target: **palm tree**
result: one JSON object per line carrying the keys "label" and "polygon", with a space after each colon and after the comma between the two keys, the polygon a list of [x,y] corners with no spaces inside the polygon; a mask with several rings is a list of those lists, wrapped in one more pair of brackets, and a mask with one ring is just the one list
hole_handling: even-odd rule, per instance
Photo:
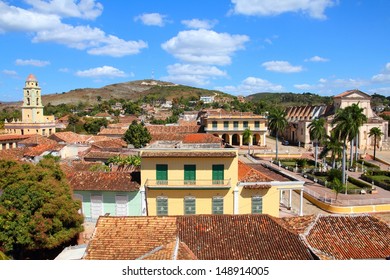
{"label": "palm tree", "polygon": [[342,192],[344,188],[343,185],[338,178],[334,178],[332,182],[332,189],[336,194],[336,200],[337,202],[338,194]]}
{"label": "palm tree", "polygon": [[276,160],[278,160],[278,136],[279,132],[283,130],[287,127],[288,123],[286,119],[286,112],[281,108],[274,108],[270,113],[268,116],[268,125],[269,129],[274,131],[276,136]]}
{"label": "palm tree", "polygon": [[383,134],[379,127],[374,127],[372,128],[371,128],[368,135],[370,137],[374,136],[374,153],[373,158],[375,161],[376,157],[376,154],[377,140],[381,140],[380,139]]}
{"label": "palm tree", "polygon": [[318,118],[320,119],[315,119],[309,124],[308,129],[309,127],[310,139],[312,139],[314,143],[315,141],[315,169],[317,168],[318,154],[318,144],[322,142],[324,139],[326,135],[325,124],[325,119],[323,118]]}
{"label": "palm tree", "polygon": [[352,157],[353,159],[353,150],[352,152],[353,146],[352,141],[354,140],[356,146],[355,149],[355,159],[356,161],[358,156],[359,136],[359,130],[362,125],[368,121],[367,116],[363,113],[364,109],[359,107],[358,103],[353,103],[353,104],[347,107],[346,108],[354,120],[354,129],[356,132],[354,139],[352,139],[351,144],[351,154],[350,159],[351,157],[350,163],[350,167],[352,167],[353,162]]}
{"label": "palm tree", "polygon": [[324,147],[322,151],[319,156],[321,158],[325,158],[330,151],[331,154],[332,168],[336,168],[336,157],[338,161],[339,160],[340,160],[342,156],[342,152],[343,148],[342,142],[340,142],[338,138],[335,134],[332,130],[329,137],[327,134],[325,141],[324,142]]}
{"label": "palm tree", "polygon": [[250,146],[251,142],[250,144],[250,139],[252,135],[252,133],[250,129],[251,128],[246,128],[243,133],[243,142],[249,145],[247,146]]}

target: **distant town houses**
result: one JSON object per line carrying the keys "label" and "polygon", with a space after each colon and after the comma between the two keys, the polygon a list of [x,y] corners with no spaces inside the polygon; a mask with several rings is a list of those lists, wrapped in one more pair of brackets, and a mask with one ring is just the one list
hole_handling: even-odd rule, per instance
{"label": "distant town houses", "polygon": [[332,129],[331,123],[335,114],[338,109],[347,107],[353,104],[358,104],[359,107],[364,109],[363,113],[367,116],[368,120],[359,130],[358,141],[359,149],[366,151],[374,146],[374,139],[368,135],[371,128],[378,127],[384,134],[379,143],[379,147],[383,146],[383,142],[387,142],[389,134],[388,122],[386,121],[375,113],[370,104],[371,96],[359,90],[349,90],[333,97],[333,105],[305,106],[300,106],[290,107],[286,109],[286,115],[289,125],[282,135],[284,139],[288,140],[290,143],[299,144],[304,147],[311,147],[313,139],[310,139],[310,135],[308,127],[313,120],[321,117],[326,119],[326,124],[325,128],[328,135]]}

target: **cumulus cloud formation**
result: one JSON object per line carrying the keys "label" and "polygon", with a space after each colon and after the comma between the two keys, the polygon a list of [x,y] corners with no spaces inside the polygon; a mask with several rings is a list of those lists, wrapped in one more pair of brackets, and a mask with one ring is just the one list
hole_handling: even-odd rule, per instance
{"label": "cumulus cloud formation", "polygon": [[183,84],[198,86],[209,84],[209,80],[218,77],[223,77],[227,75],[226,72],[221,70],[215,66],[203,65],[184,64],[176,63],[167,67],[167,69],[169,76],[161,78],[164,80],[173,82]]}
{"label": "cumulus cloud formation", "polygon": [[50,29],[51,30],[61,25],[60,19],[57,15],[47,14],[41,14],[13,6],[9,6],[4,2],[0,1],[0,33],[16,31],[29,32],[33,32]]}
{"label": "cumulus cloud formation", "polygon": [[103,66],[101,67],[93,68],[86,70],[81,71],[81,70],[76,72],[76,75],[80,77],[104,78],[124,77],[127,77],[126,73],[118,69],[111,66]]}
{"label": "cumulus cloud formation", "polygon": [[25,0],[25,2],[31,5],[35,11],[46,14],[54,14],[58,15],[62,17],[71,17],[87,19],[94,19],[101,15],[103,8],[102,4],[97,2],[94,0],[51,0],[47,1],[43,0]]}
{"label": "cumulus cloud formation", "polygon": [[318,56],[314,56],[312,57],[304,60],[307,62],[328,62],[329,60],[329,59]]}
{"label": "cumulus cloud formation", "polygon": [[185,62],[190,63],[212,64],[221,65],[226,65],[231,63],[231,57],[236,51],[244,48],[244,43],[249,41],[249,37],[245,35],[233,35],[226,33],[218,33],[211,30],[201,29],[197,30],[180,31],[177,36],[172,38],[161,45],[163,49],[177,58]]}
{"label": "cumulus cloud formation", "polygon": [[240,14],[252,16],[273,16],[278,15],[289,12],[300,13],[308,14],[310,17],[318,19],[326,19],[325,10],[335,4],[333,0],[277,0],[279,1],[271,0],[230,0],[234,6],[231,12],[235,14]]}
{"label": "cumulus cloud formation", "polygon": [[241,84],[237,86],[233,86],[217,87],[216,90],[218,90],[238,95],[247,95],[262,92],[280,92],[284,91],[284,90],[283,86],[275,84],[263,79],[255,77],[248,77],[244,80],[243,80]]}
{"label": "cumulus cloud formation", "polygon": [[289,63],[290,62],[284,61],[267,61],[269,62],[264,62],[262,65],[266,70],[274,72],[287,73],[294,73],[303,71],[303,70],[302,66],[294,66]]}
{"label": "cumulus cloud formation", "polygon": [[15,62],[16,65],[21,66],[30,66],[43,67],[48,65],[51,63],[48,61],[44,61],[32,59],[25,60],[21,59],[17,59]]}
{"label": "cumulus cloud formation", "polygon": [[101,29],[84,25],[72,26],[74,25],[64,24],[61,20],[62,17],[73,17],[87,19],[94,19],[102,13],[103,6],[94,0],[53,0],[49,1],[41,0],[27,0],[25,1],[33,7],[30,9],[24,9],[9,5],[0,0],[0,33],[16,31],[23,32],[32,32],[33,43],[52,42],[81,50],[87,50],[88,53],[94,55],[104,55],[118,57],[137,54],[144,48],[148,47],[147,43],[142,41],[127,41],[106,33]]}
{"label": "cumulus cloud formation", "polygon": [[379,74],[373,76],[372,79],[373,82],[383,83],[390,82],[390,62],[386,64],[384,70]]}
{"label": "cumulus cloud formation", "polygon": [[189,20],[185,20],[181,21],[182,24],[191,29],[211,29],[219,22],[216,20],[204,20],[196,19],[193,19]]}
{"label": "cumulus cloud formation", "polygon": [[138,16],[133,19],[136,21],[140,20],[143,24],[150,26],[159,26],[161,27],[165,25],[165,21],[163,20],[167,17],[166,16],[158,13],[145,13],[143,14]]}

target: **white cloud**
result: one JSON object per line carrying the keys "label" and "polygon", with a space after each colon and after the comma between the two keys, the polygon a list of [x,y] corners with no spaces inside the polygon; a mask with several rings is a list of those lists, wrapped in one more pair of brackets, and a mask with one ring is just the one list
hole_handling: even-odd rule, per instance
{"label": "white cloud", "polygon": [[1,71],[3,72],[2,73],[9,76],[16,76],[18,75],[16,71],[12,70],[9,70],[5,69]]}
{"label": "white cloud", "polygon": [[16,65],[23,66],[30,66],[43,67],[48,65],[51,63],[48,61],[44,61],[32,59],[25,60],[19,59],[18,58],[15,62]]}
{"label": "white cloud", "polygon": [[177,36],[172,38],[161,45],[163,49],[177,58],[188,63],[195,63],[210,64],[225,65],[231,63],[231,57],[236,51],[244,48],[244,43],[248,41],[249,37],[245,35],[231,35],[227,33],[218,33],[212,30],[201,29],[197,30],[180,31]]}
{"label": "white cloud", "polygon": [[88,54],[99,55],[106,55],[116,57],[121,57],[127,55],[131,55],[139,53],[141,49],[147,47],[147,43],[140,41],[126,41],[115,36],[107,35],[103,31],[98,28],[92,28],[88,26],[78,26],[74,27],[69,25],[62,25],[61,28],[55,30],[41,31],[37,33],[32,42],[55,42],[59,44],[63,44],[69,47],[83,50],[88,49]]}
{"label": "white cloud", "polygon": [[17,31],[29,32],[33,32],[42,30],[53,29],[62,24],[59,17],[55,15],[50,15],[42,14],[19,8],[14,6],[10,6],[0,0],[0,32]]}
{"label": "white cloud", "polygon": [[101,42],[105,45],[101,46],[92,48],[88,51],[89,54],[98,55],[107,55],[115,57],[122,57],[127,55],[131,55],[138,54],[142,48],[148,47],[147,43],[141,40],[137,41],[127,41],[118,38],[114,36],[108,36]]}
{"label": "white cloud", "polygon": [[87,49],[88,54],[101,55],[106,55],[115,57],[119,57],[136,54],[142,49],[147,47],[147,43],[140,41],[126,41],[115,36],[110,35],[98,28],[88,26],[74,26],[67,24],[61,23],[61,17],[66,16],[78,17],[91,19],[96,17],[101,14],[102,6],[94,0],[65,1],[59,0],[43,1],[45,0],[29,0],[26,2],[33,6],[30,10],[20,8],[8,5],[0,0],[0,33],[10,31],[32,32],[32,42],[36,43],[45,42],[51,42],[82,50]]}
{"label": "white cloud", "polygon": [[274,72],[287,73],[294,73],[303,71],[303,70],[302,66],[294,66],[289,63],[290,62],[284,61],[267,61],[269,62],[264,62],[262,65],[266,70]]}
{"label": "white cloud", "polygon": [[54,14],[63,17],[71,17],[87,19],[94,19],[101,15],[103,8],[102,4],[97,2],[94,0],[51,0],[47,1],[43,0],[24,0],[33,7],[33,10],[46,14]]}
{"label": "white cloud", "polygon": [[167,17],[166,16],[158,13],[145,13],[143,14],[138,16],[133,19],[136,21],[140,20],[143,24],[150,26],[159,26],[161,27],[165,25],[165,21],[163,20]]}
{"label": "white cloud", "polygon": [[204,20],[196,19],[193,19],[189,20],[184,20],[180,22],[188,28],[195,29],[210,29],[214,27],[218,22],[217,20]]}
{"label": "white cloud", "polygon": [[390,62],[385,65],[385,69],[379,74],[373,76],[371,80],[374,82],[381,83],[386,83],[390,82]]}
{"label": "white cloud", "polygon": [[236,14],[241,14],[253,16],[273,16],[288,12],[301,12],[309,15],[310,17],[318,19],[326,19],[325,9],[334,5],[334,1],[332,0],[265,0],[231,0],[234,6],[232,12]]}
{"label": "white cloud", "polygon": [[274,84],[266,80],[260,78],[252,77],[248,77],[244,80],[243,80],[241,84],[237,86],[233,86],[217,87],[216,90],[218,90],[229,93],[239,95],[247,95],[262,92],[280,92],[284,91],[284,89],[282,85],[280,85]]}
{"label": "white cloud", "polygon": [[84,77],[103,78],[126,77],[126,73],[118,69],[111,66],[103,66],[101,67],[93,68],[86,70],[81,71],[81,70],[76,72],[76,75],[80,77]]}
{"label": "white cloud", "polygon": [[227,75],[225,71],[223,71],[218,68],[214,66],[203,65],[183,64],[176,63],[176,64],[167,66],[167,70],[169,75],[160,79],[164,80],[169,81],[176,83],[190,85],[198,86],[202,86],[208,84],[211,79],[218,77],[223,77]]}
{"label": "white cloud", "polygon": [[308,59],[305,59],[306,62],[328,62],[329,60],[329,59],[318,56],[314,56]]}

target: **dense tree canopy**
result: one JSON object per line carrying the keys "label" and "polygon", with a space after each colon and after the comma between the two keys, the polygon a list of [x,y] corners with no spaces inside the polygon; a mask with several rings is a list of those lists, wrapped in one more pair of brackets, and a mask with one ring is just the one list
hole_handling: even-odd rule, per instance
{"label": "dense tree canopy", "polygon": [[53,159],[44,159],[36,165],[28,163],[19,163],[12,161],[0,160],[0,188],[2,192],[0,199],[0,250],[15,259],[36,258],[41,258],[46,251],[61,247],[75,239],[82,230],[83,216],[77,212],[80,208],[80,203],[72,199],[71,192],[64,175],[59,166]]}
{"label": "dense tree canopy", "polygon": [[151,136],[149,132],[145,126],[141,123],[136,123],[138,122],[134,120],[129,126],[129,127],[125,133],[124,138],[124,139],[128,144],[132,144],[135,148],[140,148],[146,145],[151,140]]}

